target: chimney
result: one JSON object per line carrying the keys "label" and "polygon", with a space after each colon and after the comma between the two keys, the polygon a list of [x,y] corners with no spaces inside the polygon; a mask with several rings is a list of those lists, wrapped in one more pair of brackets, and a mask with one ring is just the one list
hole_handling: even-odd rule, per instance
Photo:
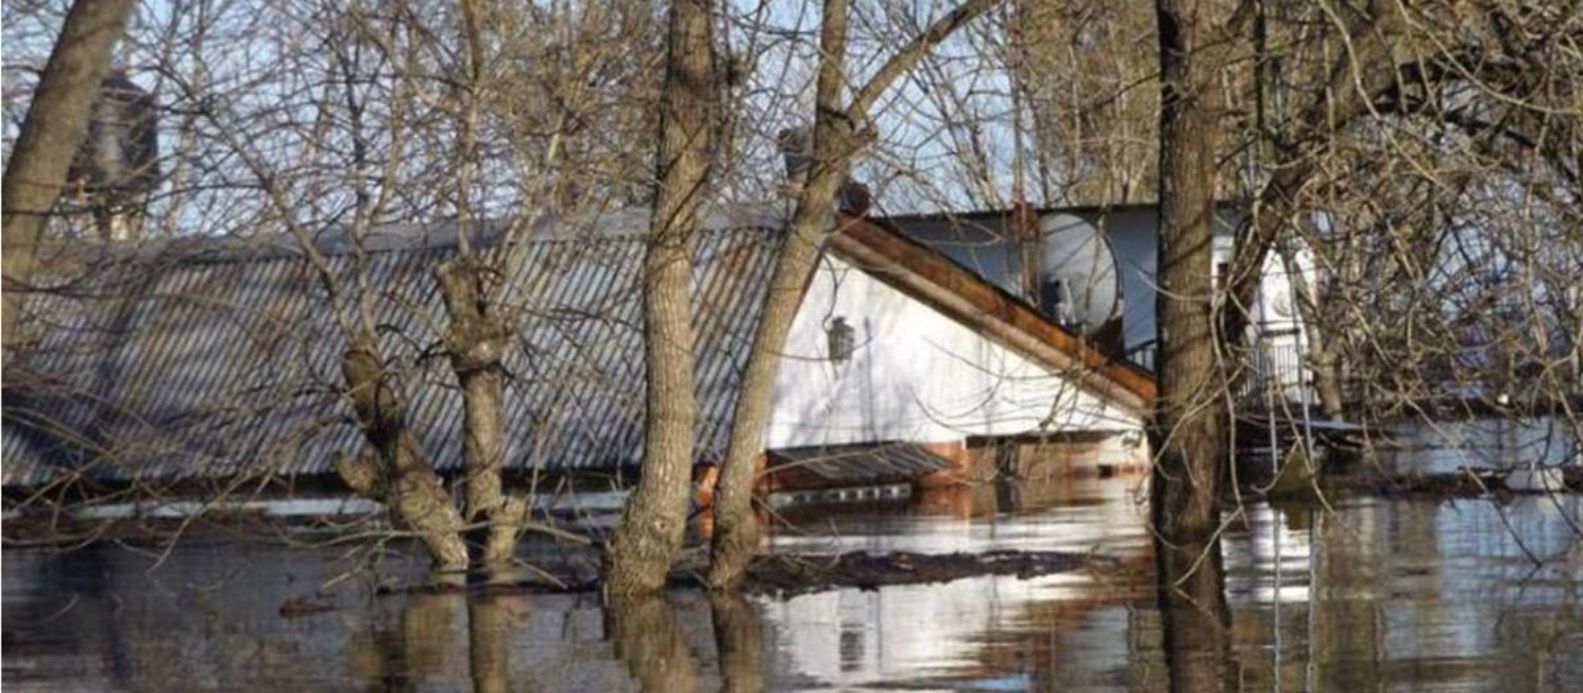
{"label": "chimney", "polygon": [[160,178],[158,140],[158,107],[152,95],[132,81],[125,67],[115,67],[104,80],[93,103],[85,139],[74,156],[68,172],[68,182],[79,191],[85,205],[93,212],[97,229],[105,240],[129,240],[139,236],[149,194],[157,187]]}

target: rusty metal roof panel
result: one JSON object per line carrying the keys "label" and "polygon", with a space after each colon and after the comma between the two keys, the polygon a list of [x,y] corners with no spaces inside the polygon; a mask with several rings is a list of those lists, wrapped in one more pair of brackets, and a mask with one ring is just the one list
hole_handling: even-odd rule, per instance
{"label": "rusty metal roof panel", "polygon": [[[90,275],[71,291],[35,297],[29,308],[52,319],[40,326],[35,348],[8,355],[4,383],[4,484],[34,487],[78,474],[103,482],[158,481],[330,473],[333,452],[354,452],[362,442],[340,394],[339,356],[346,342],[324,288],[309,264],[282,242],[189,241],[92,261]],[[528,242],[507,296],[527,308],[505,365],[509,374],[504,412],[508,466],[604,472],[635,468],[641,458],[644,384],[640,282],[643,218],[628,214],[590,234],[538,232]],[[408,393],[410,426],[438,468],[451,471],[460,465],[461,399],[441,345],[446,316],[431,271],[457,251],[448,234],[412,227],[380,233],[381,250],[357,256],[341,241],[331,242],[330,266],[346,287],[354,286],[360,265],[374,293],[374,319],[382,347]],[[781,236],[775,214],[750,219],[716,216],[697,244],[694,293],[701,458],[723,455],[737,388]]]}

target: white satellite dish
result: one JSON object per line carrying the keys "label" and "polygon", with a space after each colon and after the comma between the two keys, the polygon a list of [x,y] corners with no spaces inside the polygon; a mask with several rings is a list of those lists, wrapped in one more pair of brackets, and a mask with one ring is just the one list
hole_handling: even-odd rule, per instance
{"label": "white satellite dish", "polygon": [[1085,334],[1094,334],[1119,313],[1121,298],[1116,258],[1107,239],[1085,220],[1069,214],[1052,214],[1039,219],[1039,229],[1043,242],[1043,254],[1039,277],[1039,303],[1041,309],[1062,325]]}

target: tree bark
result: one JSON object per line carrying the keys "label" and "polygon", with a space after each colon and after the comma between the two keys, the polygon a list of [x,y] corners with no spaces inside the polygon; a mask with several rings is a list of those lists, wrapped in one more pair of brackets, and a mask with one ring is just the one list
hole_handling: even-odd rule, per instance
{"label": "tree bark", "polygon": [[7,347],[13,342],[20,296],[34,269],[37,247],[63,187],[70,163],[85,138],[93,104],[107,69],[115,43],[123,33],[134,4],[132,0],[74,0],[68,12],[21,127],[0,186],[0,202],[3,206],[3,326],[0,343]]}
{"label": "tree bark", "polygon": [[612,595],[651,593],[661,588],[684,536],[694,458],[696,411],[691,311],[693,249],[700,205],[707,193],[717,116],[712,0],[676,0],[671,7],[665,84],[661,100],[660,145],[657,162],[658,185],[643,271],[646,380],[645,446],[641,477],[608,544],[605,556],[605,590]]}
{"label": "tree bark", "polygon": [[752,506],[757,458],[764,450],[764,435],[768,424],[779,359],[806,285],[813,272],[827,234],[834,232],[834,198],[864,137],[857,129],[881,94],[902,74],[913,67],[930,49],[965,24],[997,5],[999,0],[968,0],[933,23],[882,65],[845,108],[839,104],[847,80],[844,69],[849,0],[825,0],[822,13],[813,149],[814,166],[798,197],[786,243],[777,259],[740,387],[727,454],[718,477],[714,499],[715,531],[712,540],[708,582],[714,590],[736,590],[759,545],[760,530]]}
{"label": "tree bark", "polygon": [[438,477],[406,423],[407,404],[392,382],[390,373],[378,357],[373,336],[361,335],[348,346],[342,357],[343,376],[359,424],[371,452],[364,451],[354,458],[338,457],[336,467],[349,487],[391,508],[398,519],[412,529],[431,554],[436,580],[453,583],[464,577],[469,561],[466,545],[461,536],[465,523],[450,501]]}
{"label": "tree bark", "polygon": [[1219,374],[1212,310],[1213,283],[1212,236],[1215,207],[1221,102],[1216,55],[1204,48],[1214,40],[1208,4],[1192,0],[1157,0],[1161,66],[1159,288],[1157,297],[1159,386],[1151,437],[1157,457],[1151,481],[1153,526],[1169,544],[1209,537],[1219,525],[1219,483],[1226,458],[1224,384]]}
{"label": "tree bark", "polygon": [[849,0],[825,0],[820,39],[821,58],[816,89],[816,110],[813,145],[813,169],[802,187],[789,229],[786,244],[777,258],[743,378],[733,421],[733,429],[714,499],[715,524],[708,581],[714,589],[736,590],[758,546],[761,531],[751,506],[754,489],[754,461],[763,451],[763,438],[770,414],[779,356],[832,221],[835,195],[849,165],[852,121],[839,103],[845,79],[845,54]]}
{"label": "tree bark", "polygon": [[463,439],[465,518],[468,523],[485,523],[480,561],[491,578],[505,577],[514,554],[517,537],[526,519],[528,504],[505,493],[502,476],[505,441],[503,414],[506,375],[502,361],[510,343],[511,329],[491,307],[485,283],[490,269],[470,254],[443,263],[435,272],[450,321],[446,339],[452,369],[461,387],[463,399]]}

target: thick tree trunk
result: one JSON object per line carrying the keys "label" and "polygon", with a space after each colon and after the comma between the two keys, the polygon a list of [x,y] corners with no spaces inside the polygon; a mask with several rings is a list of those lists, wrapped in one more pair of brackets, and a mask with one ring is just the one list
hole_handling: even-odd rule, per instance
{"label": "thick tree trunk", "polygon": [[406,423],[407,404],[392,383],[390,374],[377,355],[376,344],[370,335],[362,335],[349,345],[342,358],[343,377],[368,448],[354,457],[341,457],[336,460],[337,471],[352,490],[389,506],[400,521],[412,529],[431,554],[437,580],[453,583],[465,577],[469,558],[461,533],[465,525]]}
{"label": "thick tree trunk", "polygon": [[525,500],[506,495],[503,485],[505,434],[503,423],[505,372],[502,361],[510,342],[510,328],[491,308],[485,283],[489,269],[471,256],[463,256],[443,263],[435,272],[450,321],[446,340],[452,368],[461,386],[464,412],[463,435],[465,518],[469,524],[485,523],[480,561],[491,577],[506,577],[528,508]]}
{"label": "thick tree trunk", "polygon": [[821,59],[817,85],[813,150],[814,166],[799,196],[786,243],[777,259],[740,388],[728,450],[717,484],[714,500],[715,525],[708,581],[714,589],[736,589],[759,545],[760,529],[751,506],[755,483],[755,460],[763,451],[764,432],[768,424],[780,354],[833,219],[835,195],[849,168],[853,125],[838,103],[845,80],[844,62],[848,9],[848,0],[826,0],[820,36]]}
{"label": "thick tree trunk", "polygon": [[736,589],[757,550],[761,531],[752,504],[755,485],[756,458],[764,452],[764,433],[769,422],[779,358],[801,302],[803,291],[817,263],[825,234],[831,226],[834,196],[842,176],[820,173],[816,167],[790,226],[789,237],[775,265],[766,301],[742,379],[726,458],[716,484],[714,500],[715,527],[708,581],[714,589]]}
{"label": "thick tree trunk", "polygon": [[1157,456],[1151,483],[1153,524],[1165,540],[1172,543],[1209,537],[1219,524],[1219,483],[1227,456],[1225,432],[1225,389],[1216,353],[1217,342],[1212,315],[1213,296],[1212,237],[1217,179],[1216,160],[1221,113],[1216,54],[1203,50],[1213,39],[1208,9],[1194,0],[1157,0],[1161,69],[1159,291],[1157,298],[1159,391],[1151,435]]}
{"label": "thick tree trunk", "polygon": [[716,122],[716,85],[712,31],[713,9],[712,0],[676,0],[671,8],[666,80],[661,103],[661,140],[657,163],[659,184],[644,265],[644,314],[646,374],[645,446],[641,477],[605,550],[605,590],[610,596],[653,592],[661,588],[684,536],[694,458],[696,406],[691,315],[692,258],[699,207],[707,193]]}
{"label": "thick tree trunk", "polygon": [[8,347],[13,341],[21,292],[25,287],[34,269],[37,247],[63,187],[69,167],[86,134],[93,103],[108,66],[115,43],[123,33],[134,4],[133,0],[75,0],[68,12],[21,127],[3,176],[0,202],[3,206],[3,326],[0,343]]}

